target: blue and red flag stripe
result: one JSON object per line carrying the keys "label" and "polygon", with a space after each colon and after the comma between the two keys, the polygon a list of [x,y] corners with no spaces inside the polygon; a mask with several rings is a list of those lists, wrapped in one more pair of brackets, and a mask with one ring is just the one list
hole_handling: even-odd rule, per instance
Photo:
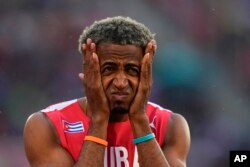
{"label": "blue and red flag stripe", "polygon": [[82,121],[75,122],[71,123],[73,122],[68,122],[63,120],[64,133],[65,132],[71,133],[84,132],[84,127]]}

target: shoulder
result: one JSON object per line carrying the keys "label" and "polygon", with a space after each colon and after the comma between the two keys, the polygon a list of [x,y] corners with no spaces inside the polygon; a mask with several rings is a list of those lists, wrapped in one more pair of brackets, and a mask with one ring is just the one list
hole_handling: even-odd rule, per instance
{"label": "shoulder", "polygon": [[167,131],[165,138],[165,151],[168,150],[168,151],[171,150],[170,152],[176,152],[173,154],[178,154],[180,158],[180,159],[185,160],[187,157],[190,147],[191,138],[190,137],[190,132],[188,124],[185,118],[180,114],[176,113],[172,113],[169,119]]}
{"label": "shoulder", "polygon": [[168,138],[171,138],[171,136],[174,136],[178,134],[179,133],[186,136],[186,138],[190,138],[189,135],[190,137],[189,131],[189,127],[187,122],[185,118],[180,114],[176,113],[172,113],[169,119],[168,128],[168,135],[167,133]]}
{"label": "shoulder", "polygon": [[24,142],[24,146],[26,155],[29,161],[29,162],[33,162],[39,159],[40,158],[37,158],[42,156],[40,151],[44,151],[45,152],[48,145],[54,145],[58,144],[58,140],[48,119],[43,112],[36,112],[29,116],[27,120],[25,125],[23,134]]}
{"label": "shoulder", "polygon": [[37,137],[37,139],[43,137],[43,136],[53,138],[55,137],[55,134],[53,130],[53,125],[52,127],[51,123],[45,114],[41,112],[38,112],[31,114],[28,118],[25,124],[24,129],[24,140],[29,142],[30,138]]}
{"label": "shoulder", "polygon": [[72,166],[73,164],[73,160],[71,156],[61,147],[60,142],[54,129],[50,121],[44,113],[40,112],[37,112],[28,117],[24,129],[23,140],[24,138],[24,145],[26,156],[31,166],[62,166],[62,164],[65,164],[65,166]]}
{"label": "shoulder", "polygon": [[150,102],[148,102],[147,107],[147,114],[149,118],[150,122],[151,121],[156,118],[157,118],[156,121],[157,122],[161,124],[166,128],[163,129],[167,128],[169,120],[173,112],[172,111],[162,107],[160,105]]}
{"label": "shoulder", "polygon": [[148,102],[147,109],[147,113],[150,119],[156,116],[160,116],[158,120],[162,120],[162,121],[166,122],[166,130],[167,132],[164,137],[168,139],[169,142],[170,139],[174,139],[175,136],[179,133],[187,138],[188,141],[190,139],[189,128],[188,124],[186,120],[182,115],[171,111],[171,110],[164,108],[157,104],[150,102]]}
{"label": "shoulder", "polygon": [[163,115],[167,115],[169,117],[172,113],[172,111],[168,109],[164,108],[161,106],[157,104],[152,102],[148,102],[147,107],[147,114],[150,115],[157,115],[159,114],[163,116]]}
{"label": "shoulder", "polygon": [[76,106],[76,105],[78,101],[77,99],[72,99],[74,100],[65,101],[54,104],[53,104],[49,106],[44,109],[43,109],[40,111],[47,113],[45,112],[49,112],[57,110],[59,111],[60,110],[64,110],[70,107],[75,106]]}
{"label": "shoulder", "polygon": [[172,112],[172,113],[169,120],[169,125],[170,129],[171,127],[173,128],[177,126],[177,127],[179,126],[184,128],[184,129],[189,131],[188,123],[187,122],[185,118],[180,114]]}
{"label": "shoulder", "polygon": [[30,115],[27,119],[25,125],[25,131],[28,128],[33,127],[31,128],[35,127],[38,127],[42,125],[42,128],[45,124],[47,127],[49,123],[48,119],[44,113],[39,111],[40,112],[36,112]]}
{"label": "shoulder", "polygon": [[26,131],[33,131],[35,127],[36,128],[39,128],[40,126],[43,127],[43,126],[48,124],[48,121],[47,121],[45,116],[44,113],[40,112],[37,112],[32,114],[27,118],[24,129],[24,133],[26,134]]}

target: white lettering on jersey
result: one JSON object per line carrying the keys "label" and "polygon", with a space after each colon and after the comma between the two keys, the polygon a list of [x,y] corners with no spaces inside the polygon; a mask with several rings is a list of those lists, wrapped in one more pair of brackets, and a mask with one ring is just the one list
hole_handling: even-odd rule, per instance
{"label": "white lettering on jersey", "polygon": [[[104,163],[104,167],[129,167],[128,152],[128,151],[125,147],[119,146],[121,147],[110,147],[108,150],[106,147],[105,152]],[[136,148],[135,147],[133,163],[133,167],[139,167],[138,158],[138,153]]]}
{"label": "white lettering on jersey", "polygon": [[126,148],[124,147],[115,147],[116,162],[117,166],[117,167],[121,167],[123,162],[124,166],[125,167],[129,167],[128,156],[128,152]]}
{"label": "white lettering on jersey", "polygon": [[104,158],[104,167],[107,167],[107,148],[105,149]]}
{"label": "white lettering on jersey", "polygon": [[110,167],[115,167],[115,162],[114,151],[114,147],[111,147],[110,150]]}
{"label": "white lettering on jersey", "polygon": [[137,146],[136,148],[135,146],[134,158],[133,163],[133,167],[139,167],[138,158]]}

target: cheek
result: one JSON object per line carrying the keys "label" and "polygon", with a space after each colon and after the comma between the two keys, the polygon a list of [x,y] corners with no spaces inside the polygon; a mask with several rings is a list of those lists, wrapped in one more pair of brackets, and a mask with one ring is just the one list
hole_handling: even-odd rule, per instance
{"label": "cheek", "polygon": [[[139,78],[135,77],[128,77],[127,80],[128,81],[128,85],[126,89],[128,88],[129,89],[133,92],[135,93],[137,91],[139,84]],[[112,76],[102,76],[102,82],[103,88],[105,92],[108,91],[108,90],[111,86],[112,88],[113,78]]]}
{"label": "cheek", "polygon": [[135,79],[131,79],[130,82],[130,86],[133,90],[135,93],[137,91],[139,84],[139,79],[137,78],[133,78]]}
{"label": "cheek", "polygon": [[102,79],[101,79],[104,91],[106,91],[111,84],[112,82],[112,78],[110,77],[102,77]]}

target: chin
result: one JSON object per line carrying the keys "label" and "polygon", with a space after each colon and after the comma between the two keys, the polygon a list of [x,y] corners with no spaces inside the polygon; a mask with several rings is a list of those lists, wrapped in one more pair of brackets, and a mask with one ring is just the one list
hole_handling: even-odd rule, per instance
{"label": "chin", "polygon": [[126,108],[122,106],[117,106],[111,109],[111,111],[112,114],[128,114],[129,111],[128,108]]}

